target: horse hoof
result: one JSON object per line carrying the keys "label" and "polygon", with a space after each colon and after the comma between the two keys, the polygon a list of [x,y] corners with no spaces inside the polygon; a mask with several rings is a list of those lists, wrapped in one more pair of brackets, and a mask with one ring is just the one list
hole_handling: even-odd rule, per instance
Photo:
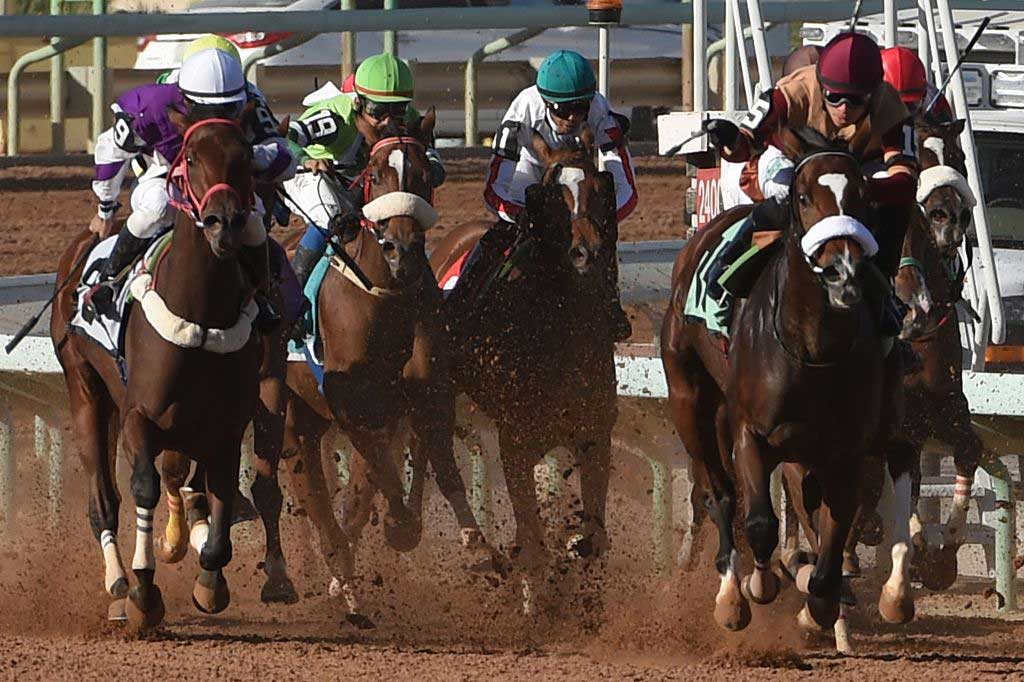
{"label": "horse hoof", "polygon": [[350,612],[345,614],[344,620],[343,622],[353,626],[361,630],[375,629],[376,625],[371,619],[364,615],[356,612]]}
{"label": "horse hoof", "polygon": [[840,610],[840,602],[838,595],[821,597],[811,594],[807,598],[805,609],[816,625],[820,630],[827,631],[832,630],[839,616]]}
{"label": "horse hoof", "polygon": [[127,620],[126,607],[126,598],[119,598],[109,604],[107,617],[108,621],[115,622],[122,622]]}
{"label": "horse hoof", "polygon": [[775,600],[778,595],[780,587],[780,582],[777,576],[770,571],[755,571],[752,575],[745,576],[741,584],[742,593],[748,599],[760,605],[769,604]]}
{"label": "horse hoof", "polygon": [[855,578],[860,577],[862,573],[858,558],[856,554],[848,554],[844,553],[842,568],[842,573],[844,578]]}
{"label": "horse hoof", "polygon": [[168,564],[174,564],[179,562],[184,559],[187,554],[189,547],[187,537],[175,546],[168,543],[165,537],[162,536],[156,539],[154,550],[156,557],[161,563]]}
{"label": "horse hoof", "polygon": [[422,529],[421,522],[410,515],[405,521],[397,521],[393,523],[385,523],[384,534],[388,545],[398,552],[408,552],[413,550],[419,545]]}
{"label": "horse hoof", "polygon": [[165,608],[160,589],[154,585],[150,587],[150,597],[147,604],[142,604],[138,589],[131,590],[124,602],[126,618],[130,627],[136,632],[143,632],[151,630],[161,623],[165,615]]}
{"label": "horse hoof", "polygon": [[915,607],[912,593],[908,584],[904,589],[892,589],[887,585],[883,586],[878,605],[879,613],[883,620],[891,624],[905,624],[913,620],[915,613]]}
{"label": "horse hoof", "polygon": [[110,595],[116,599],[122,600],[127,596],[129,589],[129,585],[127,579],[124,577],[120,577],[111,585],[108,591]]}
{"label": "horse hoof", "polygon": [[926,548],[922,554],[918,567],[918,573],[924,587],[932,591],[943,591],[951,587],[957,577],[957,553],[960,547],[956,545],[948,545],[938,549]]}
{"label": "horse hoof", "polygon": [[193,603],[198,610],[206,614],[216,614],[222,612],[230,603],[230,594],[227,583],[220,570],[214,571],[201,570],[196,580],[192,595]]}
{"label": "horse hoof", "polygon": [[299,596],[291,580],[286,576],[277,576],[279,577],[268,578],[262,588],[260,596],[261,601],[266,604],[277,603],[289,605],[299,602]]}
{"label": "horse hoof", "polygon": [[726,600],[716,603],[714,611],[714,617],[719,626],[730,631],[739,631],[744,629],[749,625],[752,616],[749,602],[740,596],[737,600]]}

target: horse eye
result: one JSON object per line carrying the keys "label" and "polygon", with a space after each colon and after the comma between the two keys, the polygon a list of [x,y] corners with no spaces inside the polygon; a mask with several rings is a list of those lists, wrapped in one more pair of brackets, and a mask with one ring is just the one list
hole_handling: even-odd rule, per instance
{"label": "horse eye", "polygon": [[802,193],[798,195],[798,198],[801,204],[805,206],[809,204],[809,199],[807,195]]}
{"label": "horse eye", "polygon": [[371,174],[371,181],[374,183],[379,183],[379,176],[377,172],[373,171]]}
{"label": "horse eye", "polygon": [[186,163],[191,166],[194,165],[193,157],[191,155],[187,155],[186,158]]}

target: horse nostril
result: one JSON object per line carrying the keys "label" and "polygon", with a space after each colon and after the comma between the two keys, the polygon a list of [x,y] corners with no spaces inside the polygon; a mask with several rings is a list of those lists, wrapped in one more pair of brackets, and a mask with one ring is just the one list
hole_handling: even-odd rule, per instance
{"label": "horse nostril", "polygon": [[223,222],[222,218],[218,214],[212,213],[203,217],[203,224],[205,228],[211,228]]}
{"label": "horse nostril", "polygon": [[397,247],[395,243],[390,241],[384,241],[381,245],[383,251],[388,255],[393,255],[397,251]]}
{"label": "horse nostril", "polygon": [[571,247],[569,255],[574,264],[578,266],[584,265],[588,262],[589,256],[589,250],[585,247],[581,245]]}

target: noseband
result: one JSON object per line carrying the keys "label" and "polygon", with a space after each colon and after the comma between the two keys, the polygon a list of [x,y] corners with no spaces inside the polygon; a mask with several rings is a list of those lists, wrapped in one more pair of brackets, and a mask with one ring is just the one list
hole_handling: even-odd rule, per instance
{"label": "noseband", "polygon": [[201,215],[213,195],[220,192],[227,192],[234,195],[246,212],[250,211],[253,201],[251,193],[248,198],[243,197],[236,188],[225,182],[217,183],[208,188],[201,197],[195,192],[190,178],[187,148],[190,137],[199,128],[210,125],[226,125],[235,129],[239,134],[244,136],[241,126],[236,120],[223,118],[212,118],[202,120],[191,125],[184,134],[182,144],[167,180],[168,188],[172,186],[184,197],[184,201],[176,199],[173,192],[169,192],[171,204],[191,217],[198,228],[205,227]]}

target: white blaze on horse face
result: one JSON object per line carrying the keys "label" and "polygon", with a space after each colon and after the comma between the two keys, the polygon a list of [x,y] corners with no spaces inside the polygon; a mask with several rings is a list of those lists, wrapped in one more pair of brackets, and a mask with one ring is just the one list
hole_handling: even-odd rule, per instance
{"label": "white blaze on horse face", "polygon": [[558,178],[559,183],[568,188],[573,198],[573,209],[572,213],[574,218],[577,216],[579,208],[579,198],[580,184],[586,177],[584,170],[580,168],[572,167],[563,167]]}
{"label": "white blaze on horse face", "polygon": [[404,174],[405,164],[404,153],[399,147],[390,152],[388,158],[388,162],[391,167],[394,168],[398,176],[399,190],[404,189]]}
{"label": "white blaze on horse face", "polygon": [[937,157],[939,165],[945,165],[944,156],[944,141],[938,137],[929,137],[923,141],[922,146],[932,151]]}
{"label": "white blaze on horse face", "polygon": [[837,208],[840,215],[845,215],[844,204],[844,200],[845,190],[849,182],[849,178],[845,174],[837,173],[828,173],[821,175],[818,179],[818,183],[823,186],[827,187],[835,194]]}

